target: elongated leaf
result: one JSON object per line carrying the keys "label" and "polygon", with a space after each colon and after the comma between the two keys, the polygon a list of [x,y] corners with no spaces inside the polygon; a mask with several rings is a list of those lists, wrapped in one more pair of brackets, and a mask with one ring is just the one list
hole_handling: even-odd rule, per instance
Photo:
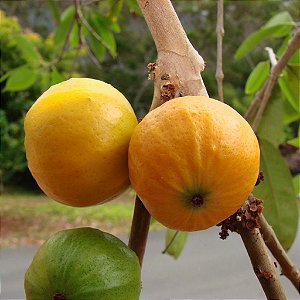
{"label": "elongated leaf", "polygon": [[111,20],[105,17],[98,14],[99,13],[94,13],[90,19],[90,23],[92,24],[93,28],[97,34],[101,37],[102,43],[102,45],[108,49],[112,57],[116,57],[116,44],[114,36],[110,28],[110,26]]}
{"label": "elongated leaf", "polygon": [[35,67],[39,65],[40,63],[40,58],[38,53],[31,41],[30,41],[25,37],[22,35],[17,35],[15,38],[17,45],[21,52],[22,56],[27,62],[29,64]]}
{"label": "elongated leaf", "polygon": [[273,17],[265,24],[264,28],[270,28],[279,25],[284,25],[295,26],[295,22],[294,22],[292,17],[291,16],[287,11],[284,11],[279,13]]}
{"label": "elongated leaf", "polygon": [[142,13],[139,6],[137,2],[137,0],[125,0],[126,4],[130,10],[131,13],[135,13],[137,15],[142,16]]}
{"label": "elongated leaf", "polygon": [[300,104],[299,106],[300,100],[300,65],[293,65],[291,66],[287,66],[284,71],[281,77],[279,77],[278,82],[282,93],[289,102],[294,109],[298,112],[300,112]]}
{"label": "elongated leaf", "polygon": [[284,101],[284,125],[286,125],[290,124],[290,123],[300,119],[300,112],[295,110],[288,101]]}
{"label": "elongated leaf", "polygon": [[260,138],[267,140],[271,143],[277,148],[283,139],[283,101],[278,97],[272,97],[269,102],[261,121],[258,130],[258,134]]}
{"label": "elongated leaf", "polygon": [[296,147],[300,148],[300,126],[298,126],[298,133],[297,137],[294,138],[288,141],[287,143]]}
{"label": "elongated leaf", "polygon": [[293,179],[293,182],[296,193],[298,196],[299,198],[300,196],[300,174],[296,175]]}
{"label": "elongated leaf", "polygon": [[123,0],[110,0],[110,6],[111,8],[110,13],[110,17],[114,23],[115,22],[116,22],[121,12],[123,5]]}
{"label": "elongated leaf", "polygon": [[50,74],[51,81],[51,85],[53,85],[59,83],[64,80],[64,78],[55,68]]}
{"label": "elongated leaf", "polygon": [[93,53],[97,58],[100,62],[103,61],[105,54],[106,51],[104,47],[92,34],[88,33],[87,36],[88,41],[89,43],[90,49],[91,49]]}
{"label": "elongated leaf", "polygon": [[278,149],[266,140],[262,139],[260,140],[261,146],[261,168],[264,173],[264,181],[257,186],[254,190],[254,195],[264,200],[264,215],[274,230],[280,242],[286,250],[290,248],[296,236],[299,216],[298,215],[299,212],[295,193],[291,174],[285,162]]}
{"label": "elongated leaf", "polygon": [[56,45],[59,45],[63,43],[67,37],[68,31],[69,31],[74,19],[75,11],[73,4],[72,6],[70,6],[65,10],[61,16],[61,20],[59,25],[55,32],[54,41]]}
{"label": "elongated leaf", "polygon": [[245,56],[250,51],[258,44],[267,37],[282,37],[288,34],[295,25],[295,23],[292,19],[288,12],[281,12],[268,21],[265,26],[253,33],[247,38],[243,42],[238,49],[235,54],[235,59],[238,60]]}
{"label": "elongated leaf", "polygon": [[289,65],[300,65],[300,49],[298,49],[293,55],[290,59],[289,61]]}
{"label": "elongated leaf", "polygon": [[37,77],[36,70],[31,68],[27,65],[18,68],[11,71],[9,76],[6,82],[5,88],[3,89],[4,93],[5,91],[9,91],[13,92],[27,89],[28,88],[33,85],[33,84],[36,80]]}
{"label": "elongated leaf", "polygon": [[169,229],[167,229],[166,232],[165,245],[166,249],[166,253],[173,257],[175,260],[179,257],[181,253],[184,248],[188,235],[188,233],[186,232],[177,231]]}
{"label": "elongated leaf", "polygon": [[253,94],[261,88],[268,76],[270,71],[270,64],[268,61],[264,61],[259,63],[258,64],[253,70],[249,76],[246,83],[245,90],[246,94]]}
{"label": "elongated leaf", "polygon": [[78,24],[76,23],[74,23],[73,27],[70,34],[70,38],[69,43],[70,41],[70,47],[72,48],[76,48],[78,46],[79,42],[79,31]]}

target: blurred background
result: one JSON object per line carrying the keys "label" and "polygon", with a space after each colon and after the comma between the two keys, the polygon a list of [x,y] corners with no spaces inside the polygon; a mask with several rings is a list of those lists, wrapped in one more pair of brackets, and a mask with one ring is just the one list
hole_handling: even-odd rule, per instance
{"label": "blurred background", "polygon": [[[102,207],[101,212],[93,207],[76,209],[53,202],[43,195],[28,170],[23,142],[24,138],[23,122],[26,112],[37,98],[52,85],[72,77],[89,77],[99,79],[110,83],[124,94],[131,103],[138,117],[142,117],[147,113],[152,99],[153,89],[153,82],[147,80],[147,64],[156,60],[156,48],[135,0],[117,1],[104,1],[86,0],[82,1],[28,0],[26,1],[0,1],[1,68],[0,73],[1,97],[0,124],[1,128],[0,183],[1,225],[1,244],[5,247],[14,247],[24,245],[39,244],[52,232],[66,227],[83,226],[94,226],[117,234],[129,232],[133,208],[134,192],[129,189],[118,199]],[[242,60],[236,61],[233,56],[241,43],[249,34],[258,29],[272,17],[281,11],[287,11],[295,21],[299,18],[299,0],[286,0],[284,1],[225,1],[225,31],[223,51],[224,91],[225,101],[243,114],[252,100],[254,95],[245,95],[245,84],[249,75],[258,62],[267,58],[267,53],[263,49],[267,43],[261,44]],[[206,68],[202,75],[209,94],[212,98],[217,98],[217,86],[215,78],[216,60],[216,1],[203,0],[201,1],[172,1],[191,42],[205,60]],[[300,121],[290,123],[284,127],[284,135],[281,139],[281,152],[287,160],[291,171],[296,175],[299,171],[299,157],[291,156],[297,149],[284,143],[294,137]],[[91,25],[92,29],[76,24],[77,10],[73,3],[81,4],[80,8],[85,20]],[[282,41],[270,39],[266,45],[276,48]],[[96,34],[102,38],[102,44],[97,41]],[[153,229],[161,227],[157,224],[152,224]]]}
{"label": "blurred background", "polygon": [[[52,85],[72,77],[91,77],[110,83],[124,94],[132,105],[138,117],[142,118],[149,109],[153,93],[153,82],[148,80],[147,64],[156,60],[156,48],[135,0],[43,0],[9,1],[1,0],[0,5],[0,20],[1,62],[0,78],[1,94],[0,124],[1,132],[0,174],[1,246],[7,248],[4,281],[11,290],[10,297],[22,297],[22,274],[37,248],[52,232],[72,227],[93,226],[120,236],[125,240],[130,229],[135,193],[130,188],[118,198],[100,207],[74,208],[56,203],[43,194],[29,172],[25,156],[23,123],[25,114],[37,98]],[[224,100],[243,115],[254,97],[256,89],[247,90],[246,84],[250,75],[259,62],[268,60],[268,53],[263,49],[267,46],[282,52],[291,35],[287,31],[276,36],[268,36],[240,60],[234,59],[234,55],[241,44],[252,33],[260,29],[273,17],[284,11],[285,17],[295,21],[295,26],[299,26],[299,0],[294,0],[274,1],[224,1],[224,12],[225,34],[223,42]],[[165,292],[152,288],[162,282],[150,282],[144,289],[152,298],[161,295],[185,295],[186,289],[179,293],[174,290],[178,276],[185,276],[190,271],[182,269],[193,264],[193,258],[202,251],[202,265],[209,263],[203,270],[202,279],[209,286],[210,278],[218,277],[218,272],[207,276],[213,264],[224,267],[224,273],[237,287],[243,281],[244,296],[263,297],[262,290],[248,289],[247,275],[236,272],[243,270],[244,274],[251,272],[250,264],[242,265],[247,258],[240,256],[239,268],[230,269],[233,253],[239,249],[246,255],[242,245],[237,241],[224,247],[217,244],[219,230],[215,228],[204,232],[194,233],[181,263],[175,266],[170,260],[166,268],[176,275]],[[195,1],[174,1],[173,4],[191,42],[205,60],[206,67],[202,75],[209,94],[213,98],[218,98],[215,76],[216,62],[216,20],[217,2],[209,0]],[[276,106],[283,120],[278,136],[278,120],[273,116],[260,134],[276,139],[276,145],[292,176],[295,187],[289,195],[293,198],[299,190],[300,155],[297,143],[299,123],[299,115],[288,101],[283,101],[283,94],[277,85],[271,97],[279,100],[282,106]],[[221,293],[216,292],[215,297],[236,297],[235,290],[228,289],[227,280],[217,280]],[[162,234],[156,237],[156,232],[150,241],[149,252],[160,255]],[[151,266],[157,261],[157,269],[161,264],[161,258],[147,256],[144,270],[150,270],[144,277],[153,279]],[[223,255],[229,255],[225,260],[216,252],[206,260],[206,254],[221,248]],[[200,295],[194,284],[188,279],[192,296]],[[151,222],[152,231],[162,231],[163,227],[156,222]],[[23,270],[16,269],[15,257],[25,258],[19,265]],[[299,249],[294,245],[291,256],[296,257]],[[166,280],[163,274],[158,272],[157,280]],[[203,295],[211,296],[211,289],[206,288]],[[280,178],[274,186],[286,185]],[[276,22],[286,25],[281,15]],[[294,231],[287,248],[294,240],[296,231]],[[294,230],[297,226],[297,216],[292,225]],[[257,283],[255,278],[251,276],[253,283]],[[17,248],[14,253],[9,248]],[[202,243],[197,244],[200,238]]]}

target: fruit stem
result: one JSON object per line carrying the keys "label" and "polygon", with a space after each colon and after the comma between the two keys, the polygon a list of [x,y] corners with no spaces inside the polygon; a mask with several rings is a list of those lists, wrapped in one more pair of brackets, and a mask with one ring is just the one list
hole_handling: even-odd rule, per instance
{"label": "fruit stem", "polygon": [[198,194],[194,195],[191,201],[194,207],[201,207],[203,205],[204,201],[204,199],[202,195],[201,194]]}
{"label": "fruit stem", "polygon": [[141,200],[136,195],[135,207],[134,212],[128,246],[137,254],[139,261],[141,267],[142,265],[143,259],[145,251],[148,235],[151,217],[149,213],[144,206]]}

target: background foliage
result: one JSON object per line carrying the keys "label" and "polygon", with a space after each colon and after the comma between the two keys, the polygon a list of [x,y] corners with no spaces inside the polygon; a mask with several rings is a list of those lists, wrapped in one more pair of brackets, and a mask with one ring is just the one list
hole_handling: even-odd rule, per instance
{"label": "background foliage", "polygon": [[[68,78],[82,76],[96,78],[109,82],[124,93],[133,106],[138,118],[145,115],[152,99],[153,85],[147,78],[147,64],[154,61],[156,57],[155,46],[135,0],[81,1],[29,1],[1,1],[0,8],[1,69],[0,74],[1,96],[0,125],[1,129],[1,140],[0,171],[1,189],[18,186],[33,189],[37,187],[28,170],[23,143],[24,136],[23,123],[25,113],[36,99],[50,86]],[[266,46],[272,48],[278,58],[283,52],[297,26],[298,0],[278,1],[225,1],[225,35],[223,43],[224,96],[227,103],[243,115],[254,98],[255,94],[263,85],[272,67]],[[258,130],[262,151],[261,167],[265,174],[265,181],[255,189],[255,195],[264,199],[266,215],[286,248],[290,247],[297,230],[298,212],[293,182],[299,195],[299,162],[286,159],[299,149],[299,93],[300,55],[299,51],[289,62],[278,82]],[[175,8],[192,43],[206,61],[206,68],[203,77],[210,96],[217,99],[217,87],[215,79],[216,59],[216,2],[207,0],[201,1],[173,1]]]}

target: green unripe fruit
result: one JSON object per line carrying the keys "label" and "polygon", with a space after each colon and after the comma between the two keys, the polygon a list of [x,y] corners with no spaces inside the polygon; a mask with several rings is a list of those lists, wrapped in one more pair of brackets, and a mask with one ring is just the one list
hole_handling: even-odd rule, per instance
{"label": "green unripe fruit", "polygon": [[32,262],[25,275],[24,285],[27,300],[68,300],[81,300],[85,299],[92,300],[134,300],[139,299],[141,288],[140,268],[137,255],[120,240],[116,237],[112,235],[93,228],[77,228],[58,232],[52,235],[39,249],[35,255]]}

